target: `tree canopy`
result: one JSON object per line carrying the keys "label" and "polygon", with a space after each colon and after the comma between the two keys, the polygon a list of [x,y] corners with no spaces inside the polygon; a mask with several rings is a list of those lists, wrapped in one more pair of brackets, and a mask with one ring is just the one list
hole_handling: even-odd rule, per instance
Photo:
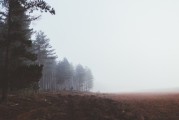
{"label": "tree canopy", "polygon": [[[2,91],[2,101],[6,100],[9,87],[10,88],[16,88],[23,87],[27,86],[32,82],[36,81],[37,82],[41,76],[42,69],[42,65],[38,65],[32,62],[37,59],[37,55],[30,51],[30,49],[32,46],[32,42],[31,37],[32,33],[32,29],[30,29],[30,25],[31,21],[36,19],[37,18],[31,19],[34,17],[26,14],[28,12],[32,13],[35,10],[39,10],[42,12],[50,12],[51,14],[55,14],[55,10],[44,1],[42,0],[36,0],[32,1],[26,0],[4,0],[2,1],[1,2],[1,7],[3,7],[2,11],[0,11],[0,26],[1,24],[0,33],[1,31],[0,40],[1,44],[0,49],[0,54],[2,58],[0,61],[1,61],[0,71],[1,71],[0,79]],[[32,76],[31,79],[25,79],[29,76]]]}

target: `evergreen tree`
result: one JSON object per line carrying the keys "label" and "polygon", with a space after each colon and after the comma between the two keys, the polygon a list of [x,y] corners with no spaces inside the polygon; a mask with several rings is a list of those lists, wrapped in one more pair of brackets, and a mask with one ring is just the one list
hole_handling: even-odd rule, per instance
{"label": "evergreen tree", "polygon": [[40,65],[42,64],[44,66],[43,71],[43,75],[40,81],[40,86],[41,90],[48,90],[54,88],[54,83],[55,85],[54,81],[56,61],[55,61],[57,57],[55,54],[54,49],[52,49],[52,47],[49,42],[50,42],[50,38],[49,40],[46,35],[45,36],[44,32],[40,31],[36,33],[36,38],[34,42],[33,43],[33,51],[37,56],[37,58],[36,63]]}
{"label": "evergreen tree", "polygon": [[[3,20],[2,22],[0,18],[0,81],[4,78],[2,78],[3,76],[2,72],[3,74],[3,68],[4,62],[3,58],[4,54],[4,44],[3,46],[4,42],[4,38],[3,33],[4,25]],[[2,88],[2,84],[0,84],[0,88]]]}
{"label": "evergreen tree", "polygon": [[36,62],[39,64],[43,64],[44,65],[50,62],[49,60],[51,59],[53,62],[54,58],[55,60],[57,56],[55,54],[54,49],[52,49],[52,47],[49,42],[50,42],[50,38],[49,40],[46,35],[45,36],[44,32],[40,31],[36,33],[36,38],[34,42],[33,40],[33,52],[37,54],[37,58]]}
{"label": "evergreen tree", "polygon": [[92,73],[90,69],[86,67],[85,70],[85,82],[84,87],[85,85],[85,91],[90,91],[91,88],[92,90],[93,84],[93,77]]}
{"label": "evergreen tree", "polygon": [[56,80],[57,86],[55,87],[59,90],[69,90],[86,91],[90,91],[92,89],[93,85],[93,76],[91,71],[88,67],[84,67],[81,65],[80,64],[75,67],[75,70],[72,64],[71,65],[65,57],[62,61],[58,62],[56,69]]}
{"label": "evergreen tree", "polygon": [[85,90],[84,89],[85,73],[85,70],[81,64],[79,64],[78,66],[77,64],[75,71],[75,75],[74,79],[76,86],[76,90],[81,91]]}
{"label": "evergreen tree", "polygon": [[[27,66],[28,61],[32,61],[36,60],[36,55],[30,52],[29,49],[31,47],[32,43],[30,39],[32,30],[30,29],[29,28],[30,22],[32,19],[25,13],[29,10],[32,11],[36,8],[40,8],[42,10],[48,11],[52,13],[53,15],[54,11],[54,10],[43,1],[41,0],[34,1],[20,0],[4,0],[3,3],[5,10],[4,12],[0,12],[0,15],[3,15],[4,17],[5,24],[4,33],[5,38],[3,42],[4,46],[3,57],[2,55],[3,60],[2,75],[3,75],[1,81],[0,80],[2,87],[2,101],[6,100],[7,96],[7,93],[10,86],[17,87],[16,84],[21,84],[27,86],[27,82],[25,78],[31,75],[38,75],[31,78],[34,78],[29,81],[36,81],[40,78],[42,69],[42,66],[38,66],[34,64],[28,65]],[[18,74],[20,70],[21,74]]]}
{"label": "evergreen tree", "polygon": [[56,69],[57,73],[57,82],[58,86],[62,89],[70,90],[74,85],[73,84],[73,76],[74,72],[72,64],[71,65],[65,57],[61,62],[59,62],[57,66],[57,71]]}

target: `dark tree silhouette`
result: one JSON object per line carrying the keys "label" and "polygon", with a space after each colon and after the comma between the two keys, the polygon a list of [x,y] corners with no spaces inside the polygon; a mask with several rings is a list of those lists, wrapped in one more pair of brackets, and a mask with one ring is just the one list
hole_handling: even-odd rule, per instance
{"label": "dark tree silhouette", "polygon": [[[3,57],[2,64],[3,62],[2,71],[1,83],[2,93],[2,101],[6,101],[7,99],[7,95],[10,85],[12,86],[16,79],[13,77],[17,77],[15,73],[19,70],[20,72],[23,68],[26,72],[23,74],[30,75],[30,71],[37,67],[36,65],[30,64],[32,65],[27,65],[28,61],[32,61],[36,60],[36,55],[30,52],[29,50],[30,46],[31,48],[32,42],[30,39],[32,30],[30,29],[29,28],[30,22],[31,20],[35,20],[37,18],[31,18],[30,16],[26,15],[26,12],[33,12],[34,10],[38,10],[38,7],[43,13],[43,11],[47,12],[48,11],[53,14],[55,14],[54,9],[50,7],[47,3],[42,0],[36,0],[32,1],[24,0],[3,0],[2,3],[3,7],[5,7],[5,11],[4,12],[0,12],[1,18],[4,20],[5,26],[3,30],[4,32],[3,34],[4,38],[3,42],[4,46],[2,47],[3,49]],[[37,75],[38,75],[38,79],[41,72],[42,66],[38,66],[39,67]],[[22,76],[25,77],[27,76]]]}

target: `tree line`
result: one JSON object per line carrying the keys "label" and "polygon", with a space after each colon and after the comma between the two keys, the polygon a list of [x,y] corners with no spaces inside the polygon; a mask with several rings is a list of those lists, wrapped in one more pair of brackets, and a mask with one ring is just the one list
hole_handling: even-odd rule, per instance
{"label": "tree line", "polygon": [[[66,89],[67,90],[74,90],[87,91],[92,88],[92,74],[89,68],[85,67],[85,69],[82,65],[78,65],[75,67],[69,63],[67,59],[62,60],[57,62],[55,52],[49,42],[50,41],[42,31],[36,32],[30,27],[31,22],[39,18],[41,16],[34,16],[33,12],[36,11],[44,12],[48,12],[53,15],[55,14],[55,10],[43,0],[0,0],[0,87],[2,91],[2,97],[1,101],[7,101],[7,96],[9,91],[14,91],[22,89],[29,88],[37,90],[46,90],[50,91]],[[35,40],[32,39],[32,35],[33,35],[35,32],[36,36]]]}
{"label": "tree line", "polygon": [[93,76],[91,71],[88,67],[84,67],[80,64],[73,66],[73,64],[68,61],[66,57],[62,60],[58,61],[56,60],[57,56],[56,57],[55,51],[50,44],[50,40],[47,37],[44,32],[40,31],[36,33],[36,38],[33,42],[33,46],[32,49],[33,51],[37,56],[36,64],[43,65],[42,77],[39,83],[40,87],[40,90],[45,91],[51,91],[68,90],[87,91],[89,91],[93,86]]}

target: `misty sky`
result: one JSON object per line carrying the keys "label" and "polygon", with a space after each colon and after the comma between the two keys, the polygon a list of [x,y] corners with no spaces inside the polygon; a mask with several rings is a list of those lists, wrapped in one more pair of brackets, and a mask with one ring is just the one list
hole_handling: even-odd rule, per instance
{"label": "misty sky", "polygon": [[43,30],[51,40],[51,43],[56,50],[59,60],[65,57],[71,62],[75,64],[81,63],[82,65],[87,66],[91,69],[95,78],[94,83],[94,91],[109,92],[137,91],[154,89],[179,88],[179,0],[45,0],[56,9],[56,16],[44,14],[41,19],[34,23],[33,24],[37,30]]}

